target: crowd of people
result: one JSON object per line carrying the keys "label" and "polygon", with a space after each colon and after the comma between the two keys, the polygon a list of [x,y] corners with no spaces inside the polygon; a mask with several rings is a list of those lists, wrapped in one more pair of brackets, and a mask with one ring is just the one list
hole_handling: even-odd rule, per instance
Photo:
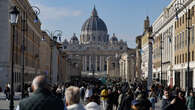
{"label": "crowd of people", "polygon": [[65,84],[57,85],[51,85],[45,76],[40,75],[33,80],[32,85],[33,95],[30,96],[20,101],[19,105],[18,105],[16,110],[54,110],[52,109],[61,110],[155,110],[155,104],[161,99],[161,110],[195,110],[195,96],[193,90],[189,90],[188,92],[183,91],[177,87],[172,88],[168,87],[165,88],[159,84],[155,84],[148,89],[145,82],[139,81],[130,84],[126,82],[122,82],[119,80],[111,80],[105,84],[99,80],[94,78],[86,78],[82,80],[73,80]]}

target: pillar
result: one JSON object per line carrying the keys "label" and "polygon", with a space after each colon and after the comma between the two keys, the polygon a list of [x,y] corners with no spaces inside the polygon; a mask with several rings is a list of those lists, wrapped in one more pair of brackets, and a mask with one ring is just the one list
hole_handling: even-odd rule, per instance
{"label": "pillar", "polygon": [[89,71],[91,71],[92,58],[93,57],[89,56]]}
{"label": "pillar", "polygon": [[102,56],[100,56],[100,64],[99,62],[100,73],[102,70],[102,66],[101,68],[102,64]]}

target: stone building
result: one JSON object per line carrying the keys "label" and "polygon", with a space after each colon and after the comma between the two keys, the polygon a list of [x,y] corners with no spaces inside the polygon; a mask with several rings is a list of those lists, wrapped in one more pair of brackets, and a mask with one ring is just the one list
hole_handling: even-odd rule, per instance
{"label": "stone building", "polygon": [[[187,0],[183,1],[180,1],[180,2],[186,6],[186,9],[182,9],[180,6],[179,8],[183,10],[178,12],[178,20],[176,20],[173,22],[174,26],[173,25],[174,30],[174,34],[173,32],[174,38],[174,54],[172,58],[174,59],[173,62],[174,65],[170,65],[170,67],[174,67],[169,69],[172,71],[175,77],[175,85],[180,86],[178,87],[185,88],[186,90],[186,85],[188,85],[188,88],[195,88],[195,65],[195,53],[194,55],[195,47],[195,32],[194,34],[195,28],[194,29],[195,19],[195,8],[194,10],[195,5],[195,1],[191,0]],[[187,74],[187,65],[189,61],[189,68],[190,66],[189,74]],[[189,27],[190,34],[188,34],[188,31],[186,26],[190,26]],[[189,16],[189,25],[185,25],[188,23],[187,16]],[[188,42],[189,44],[189,60],[188,57]],[[171,75],[170,75],[166,77],[169,79],[171,78]],[[190,40],[188,41],[188,36]],[[179,2],[179,0],[177,0],[178,2]],[[188,11],[188,12],[185,11],[189,10]]]}
{"label": "stone building", "polygon": [[110,39],[109,37],[107,27],[103,20],[99,17],[95,7],[94,8],[90,17],[87,19],[83,25],[81,30],[80,41],[78,39],[76,35],[74,34],[71,39],[70,41],[65,40],[63,44],[63,46],[64,52],[69,56],[67,57],[73,58],[76,56],[80,57],[82,63],[81,64],[77,63],[79,67],[83,67],[81,68],[82,72],[82,75],[90,75],[87,73],[91,73],[94,71],[97,76],[104,76],[106,75],[107,67],[107,58],[111,56],[114,57],[117,53],[121,53],[127,51],[128,48],[127,43],[121,40],[119,41],[114,33]]}
{"label": "stone building", "polygon": [[122,53],[119,61],[120,67],[120,73],[119,73],[121,78],[122,78],[123,81],[132,82],[134,82],[136,78],[136,50],[134,49],[130,49],[126,52]]}
{"label": "stone building", "polygon": [[107,62],[107,73],[108,77],[113,78],[120,78],[120,67],[119,60],[120,62],[120,57],[117,53],[116,56],[112,57],[114,56],[110,57],[108,57]]}
{"label": "stone building", "polygon": [[[51,45],[51,40],[47,33],[43,31],[42,30],[43,38],[40,43],[39,53],[40,59],[40,74],[43,74],[48,76],[50,80],[51,74],[50,70],[51,66],[51,48],[50,43]],[[46,57],[47,56],[49,57]]]}
{"label": "stone building", "polygon": [[150,27],[150,23],[148,15],[144,21],[144,33],[142,34],[141,41],[141,55],[142,53],[141,58],[142,63],[141,61],[142,76],[143,78],[147,78],[149,73],[148,74],[149,69],[149,65],[148,67],[150,61],[149,60],[149,39],[151,35],[152,32],[152,28]]}
{"label": "stone building", "polygon": [[[155,21],[152,25],[153,29],[152,37],[153,36],[154,38],[153,53],[153,65],[153,77],[161,80],[161,81],[164,85],[171,86],[177,86],[181,88],[186,89],[186,87],[187,83],[189,88],[193,88],[195,87],[194,76],[195,67],[194,54],[194,44],[195,46],[194,39],[194,25],[195,23],[194,12],[195,1],[191,0],[172,0],[169,4]],[[188,25],[187,24],[188,20],[187,19],[187,15],[190,15],[189,23],[190,29],[190,35],[188,35],[187,27]],[[190,40],[189,45],[190,43],[189,54],[190,58],[188,61],[188,42],[187,40],[190,36]],[[189,60],[190,66],[190,71],[188,75],[187,73],[187,64]],[[177,10],[177,15],[176,13]]]}
{"label": "stone building", "polygon": [[[0,27],[4,27],[0,29],[1,36],[0,45],[0,51],[1,49],[0,58],[0,78],[1,78],[0,82],[0,86],[4,87],[6,83],[10,83],[11,69],[11,57],[12,53],[11,50],[13,31],[9,22],[9,10],[11,6],[16,5],[19,9],[20,13],[18,21],[18,24],[16,25],[15,40],[14,45],[15,43],[14,54],[13,52],[14,58],[14,83],[15,85],[19,85],[21,84],[22,74],[22,70],[23,60],[24,62],[24,78],[25,82],[32,80],[32,78],[36,75],[40,73],[40,67],[39,60],[40,60],[39,56],[39,52],[40,42],[42,37],[42,33],[40,28],[41,24],[40,20],[36,23],[34,23],[35,16],[35,12],[32,10],[31,6],[28,1],[29,0],[0,0]],[[24,51],[24,61],[23,58],[23,49]],[[23,41],[23,37],[24,39],[24,44]]]}
{"label": "stone building", "polygon": [[142,51],[141,49],[142,43],[141,45],[142,41],[141,43],[141,37],[143,36],[139,35],[141,36],[137,36],[136,39],[136,78],[138,79],[142,79],[141,75],[142,76],[141,62],[142,64],[141,57],[142,59],[141,55]]}

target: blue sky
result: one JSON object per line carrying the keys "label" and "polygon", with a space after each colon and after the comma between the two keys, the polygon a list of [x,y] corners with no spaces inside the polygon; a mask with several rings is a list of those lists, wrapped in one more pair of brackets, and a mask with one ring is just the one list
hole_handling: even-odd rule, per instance
{"label": "blue sky", "polygon": [[42,23],[42,28],[43,30],[47,29],[51,31],[60,30],[64,31],[63,32],[62,34],[64,38],[69,39],[72,37],[73,33],[76,33],[77,37],[79,38],[81,30],[82,24],[88,19],[95,4],[99,17],[106,23],[110,37],[111,37],[114,32],[118,38],[128,42],[128,46],[133,49],[136,45],[135,41],[135,37],[143,33],[144,18],[145,20],[146,16],[150,16],[150,20],[152,24],[157,17],[158,17],[165,7],[169,4],[171,0],[29,0],[32,6],[37,6],[40,8],[41,12],[39,16],[40,19]]}

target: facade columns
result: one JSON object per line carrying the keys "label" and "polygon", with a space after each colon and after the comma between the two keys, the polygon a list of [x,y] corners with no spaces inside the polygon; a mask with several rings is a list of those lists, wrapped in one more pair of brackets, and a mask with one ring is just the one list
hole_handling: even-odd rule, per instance
{"label": "facade columns", "polygon": [[89,56],[89,71],[91,71],[92,58],[92,56]]}
{"label": "facade columns", "polygon": [[85,56],[85,73],[87,70],[87,64],[88,66],[87,61],[87,56]]}
{"label": "facade columns", "polygon": [[100,56],[100,64],[99,62],[100,73],[102,70],[102,56]]}
{"label": "facade columns", "polygon": [[98,65],[98,59],[99,61],[98,56],[95,57],[96,61],[95,63],[96,67],[95,65],[95,71],[97,71]]}
{"label": "facade columns", "polygon": [[82,56],[83,69],[84,72],[85,70],[85,65],[86,67],[85,62],[85,56]]}

